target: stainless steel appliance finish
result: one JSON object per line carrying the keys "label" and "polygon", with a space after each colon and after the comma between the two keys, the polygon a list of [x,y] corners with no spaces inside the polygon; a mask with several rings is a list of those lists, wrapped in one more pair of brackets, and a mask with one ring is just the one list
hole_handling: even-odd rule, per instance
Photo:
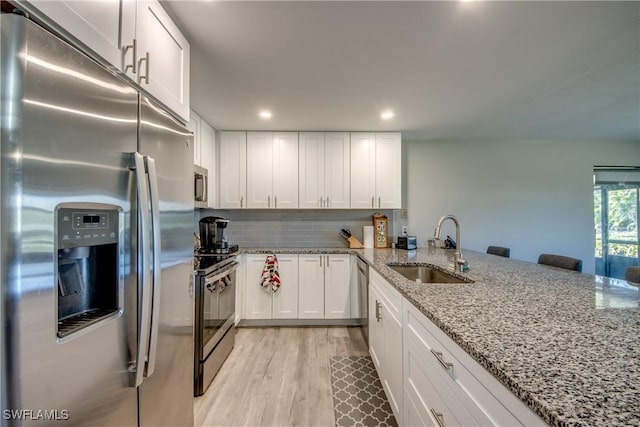
{"label": "stainless steel appliance finish", "polygon": [[357,261],[357,280],[358,298],[360,309],[360,324],[362,325],[361,330],[365,341],[368,345],[369,341],[368,320],[368,293],[369,271],[369,267],[367,263],[359,257],[356,257]]}
{"label": "stainless steel appliance finish", "polygon": [[205,168],[194,164],[194,203],[195,207],[204,208],[208,207],[208,187],[209,183],[208,178],[208,170]]}
{"label": "stainless steel appliance finish", "polygon": [[195,384],[194,395],[203,395],[233,347],[235,332],[235,313],[236,271],[239,264],[236,260],[236,252],[226,255],[202,254],[195,257],[199,266],[196,276],[196,313],[195,336],[194,371]]}
{"label": "stainless steel appliance finish", "polygon": [[[1,356],[3,392],[2,410],[49,410],[52,425],[125,426],[193,425],[192,358],[193,301],[190,291],[193,215],[191,134],[124,82],[58,38],[19,15],[1,15],[1,182],[0,239],[3,247],[0,260],[3,336]],[[81,295],[100,274],[88,274],[95,268],[114,276],[112,292],[87,295],[76,307],[104,306],[107,312],[88,323],[61,332],[59,320],[78,313],[65,298]],[[97,248],[115,244],[114,263],[95,255],[96,264],[86,261]],[[86,219],[87,229],[63,226],[67,212]],[[92,226],[108,213],[116,229],[103,232]],[[43,425],[43,421],[28,417],[20,421],[2,419],[3,425]]]}

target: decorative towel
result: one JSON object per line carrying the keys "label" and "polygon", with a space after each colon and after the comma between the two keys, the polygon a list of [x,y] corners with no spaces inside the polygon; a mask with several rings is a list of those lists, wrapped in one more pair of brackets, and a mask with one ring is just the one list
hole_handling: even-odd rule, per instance
{"label": "decorative towel", "polygon": [[279,276],[277,256],[275,254],[271,254],[267,255],[261,276],[261,285],[264,289],[269,290],[276,292],[279,288],[281,284]]}

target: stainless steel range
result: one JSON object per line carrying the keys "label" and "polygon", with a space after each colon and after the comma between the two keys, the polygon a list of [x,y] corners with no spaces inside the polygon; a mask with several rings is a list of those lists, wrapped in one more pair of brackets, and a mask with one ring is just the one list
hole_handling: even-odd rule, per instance
{"label": "stainless steel range", "polygon": [[[201,240],[203,246],[195,255],[196,280],[195,323],[195,352],[194,363],[195,381],[195,396],[203,395],[234,346],[235,333],[235,313],[236,271],[239,264],[236,260],[238,249],[237,245],[228,245],[224,248],[220,248],[220,244],[214,246],[215,240],[202,237],[210,231],[201,226]],[[221,241],[224,227],[229,223],[221,221],[206,223],[218,228],[216,241]]]}

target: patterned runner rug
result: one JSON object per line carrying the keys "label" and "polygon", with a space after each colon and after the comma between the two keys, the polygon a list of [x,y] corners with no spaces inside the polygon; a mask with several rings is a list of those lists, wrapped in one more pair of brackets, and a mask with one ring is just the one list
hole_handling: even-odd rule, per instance
{"label": "patterned runner rug", "polygon": [[388,426],[396,427],[397,424],[370,356],[332,356],[330,360],[330,367],[336,425],[341,427]]}

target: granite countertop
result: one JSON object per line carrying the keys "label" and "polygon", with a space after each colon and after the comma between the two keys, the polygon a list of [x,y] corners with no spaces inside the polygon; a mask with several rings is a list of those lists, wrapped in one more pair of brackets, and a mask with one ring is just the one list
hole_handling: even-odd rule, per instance
{"label": "granite countertop", "polygon": [[424,262],[447,268],[452,259],[452,251],[420,249],[416,251],[389,250],[356,250],[366,261],[451,338],[548,423],[557,426],[587,426],[640,425],[640,290],[626,282],[469,251],[463,251],[464,258],[469,262],[470,270],[460,274],[475,281],[471,284],[416,284],[387,267],[387,263]]}
{"label": "granite countertop", "polygon": [[453,259],[453,251],[440,249],[419,249],[414,251],[335,248],[246,248],[244,253],[356,253],[395,287],[406,298],[543,419],[553,426],[597,426],[640,425],[640,289],[625,282],[471,251],[463,251],[464,258],[469,262],[470,270],[459,275],[472,279],[474,283],[452,284],[416,284],[388,267],[388,263],[426,263],[447,268]]}

